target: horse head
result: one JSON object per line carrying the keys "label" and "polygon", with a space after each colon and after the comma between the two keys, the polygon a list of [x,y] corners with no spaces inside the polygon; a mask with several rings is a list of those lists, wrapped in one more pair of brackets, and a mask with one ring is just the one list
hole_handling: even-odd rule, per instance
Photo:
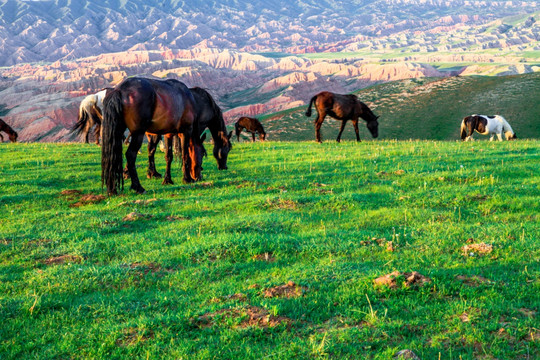
{"label": "horse head", "polygon": [[377,138],[378,136],[378,121],[379,116],[376,116],[367,105],[360,101],[358,101],[359,105],[360,105],[359,116],[367,122],[366,126],[370,132],[373,138]]}
{"label": "horse head", "polygon": [[10,141],[13,143],[17,142],[18,135],[17,132],[14,131],[8,135]]}
{"label": "horse head", "polygon": [[194,136],[190,139],[189,154],[191,162],[190,173],[192,179],[196,181],[202,180],[202,174],[203,166],[202,168],[203,158],[207,156],[206,148],[205,150],[203,143],[206,137],[206,132],[202,137],[198,138],[197,136]]}
{"label": "horse head", "polygon": [[230,140],[233,134],[232,130],[228,135],[225,132],[221,131],[218,134],[219,140],[214,142],[214,148],[213,153],[218,165],[218,170],[228,170],[227,163],[228,154],[232,148],[232,144]]}
{"label": "horse head", "polygon": [[266,134],[265,132],[261,132],[259,135],[260,142],[261,141],[265,141],[266,139]]}

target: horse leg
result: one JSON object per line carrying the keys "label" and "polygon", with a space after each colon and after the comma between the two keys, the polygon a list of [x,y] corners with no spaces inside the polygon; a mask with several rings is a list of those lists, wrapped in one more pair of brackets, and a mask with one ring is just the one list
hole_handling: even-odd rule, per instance
{"label": "horse leg", "polygon": [[162,184],[165,185],[170,184],[170,185],[174,184],[171,178],[171,164],[173,160],[173,147],[172,149],[173,142],[172,135],[167,134],[169,135],[165,135],[163,140],[165,148],[165,153],[166,167],[165,176],[163,179]]}
{"label": "horse leg", "polygon": [[97,145],[101,144],[100,143],[101,125],[100,124],[96,124],[95,133],[94,131],[95,137],[95,144]]}
{"label": "horse leg", "polygon": [[236,130],[237,141],[240,142],[240,136],[242,129],[243,128],[237,127]]}
{"label": "horse leg", "polygon": [[2,134],[0,132],[0,136],[1,142],[4,142],[4,138]]}
{"label": "horse leg", "polygon": [[347,122],[347,120],[343,120],[341,124],[340,130],[337,138],[337,142],[339,143],[341,139],[342,134],[344,130],[345,126]]}
{"label": "horse leg", "polygon": [[357,142],[361,142],[359,134],[358,121],[358,119],[354,119],[356,120],[352,120],[352,121],[354,128],[356,136],[356,138]]}
{"label": "horse leg", "polygon": [[503,141],[502,134],[503,133],[497,133],[497,136],[499,141]]}
{"label": "horse leg", "polygon": [[316,141],[320,143],[322,142],[321,138],[320,129],[324,120],[326,113],[319,113],[317,120],[315,122],[316,137]]}
{"label": "horse leg", "polygon": [[147,177],[148,179],[155,178],[160,178],[163,176],[159,173],[158,173],[155,167],[155,155],[160,137],[160,135],[147,135],[148,141],[148,166]]}
{"label": "horse leg", "polygon": [[141,194],[145,193],[145,189],[141,186],[136,169],[135,163],[137,156],[139,150],[142,145],[144,137],[144,132],[139,134],[132,134],[132,138],[129,146],[126,152],[127,167],[129,175],[131,179],[131,188],[138,193]]}
{"label": "horse leg", "polygon": [[255,142],[255,132],[250,133],[252,134],[252,142]]}
{"label": "horse leg", "polygon": [[182,153],[182,163],[183,179],[184,183],[191,183],[195,181],[191,176],[190,173],[191,159],[189,155],[189,134],[183,133],[179,133],[178,135],[180,139],[181,143]]}

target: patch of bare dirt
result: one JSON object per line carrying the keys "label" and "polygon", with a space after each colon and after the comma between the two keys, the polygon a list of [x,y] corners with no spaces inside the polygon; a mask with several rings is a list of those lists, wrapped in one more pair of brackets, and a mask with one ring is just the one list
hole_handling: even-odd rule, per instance
{"label": "patch of bare dirt", "polygon": [[488,254],[492,252],[493,251],[493,247],[491,244],[487,244],[483,242],[482,243],[470,244],[464,245],[461,249],[462,252],[464,256],[472,256],[470,257],[479,256],[483,256]]}
{"label": "patch of bare dirt", "polygon": [[301,286],[297,284],[292,281],[287,282],[289,283],[283,285],[277,286],[267,289],[263,291],[263,296],[267,298],[281,297],[290,298],[294,298],[298,297],[303,296],[308,289],[307,287]]}
{"label": "patch of bare dirt", "polygon": [[151,262],[146,262],[142,263],[134,263],[123,266],[126,267],[131,271],[135,271],[134,272],[140,275],[154,274],[167,272],[170,273],[175,271],[171,268],[164,268],[159,264]]}
{"label": "patch of bare dirt", "polygon": [[226,300],[239,301],[243,302],[247,301],[247,297],[245,294],[241,293],[237,293],[230,295],[226,296]]}
{"label": "patch of bare dirt", "polygon": [[81,263],[82,261],[83,260],[81,256],[77,255],[73,255],[65,254],[66,255],[62,255],[54,257],[48,258],[42,262],[46,265],[59,265],[67,263]]}
{"label": "patch of bare dirt", "polygon": [[276,260],[272,252],[266,252],[264,253],[255,255],[251,258],[254,260],[260,261],[273,262]]}
{"label": "patch of bare dirt", "polygon": [[166,217],[166,220],[171,221],[179,221],[188,220],[188,218],[180,216],[172,215],[170,215]]}
{"label": "patch of bare dirt", "polygon": [[458,275],[456,277],[457,279],[462,281],[465,285],[473,287],[477,287],[483,284],[492,283],[492,281],[488,279],[481,276],[473,275],[474,276]]}
{"label": "patch of bare dirt", "polygon": [[80,207],[86,205],[98,203],[106,199],[105,195],[101,195],[87,194],[80,197],[79,201],[73,204],[70,204],[69,207]]}
{"label": "patch of bare dirt", "polygon": [[237,327],[244,328],[248,327],[271,328],[283,324],[288,326],[292,324],[292,320],[286,317],[273,315],[269,313],[266,309],[259,307],[247,305],[246,307],[230,309],[224,309],[209,313],[199,316],[196,322],[198,327],[203,328],[233,322],[233,327]]}
{"label": "patch of bare dirt", "polygon": [[13,241],[12,239],[4,238],[2,239],[0,239],[0,244],[3,245],[7,246],[11,245]]}
{"label": "patch of bare dirt", "polygon": [[147,218],[151,218],[152,216],[153,215],[143,214],[137,211],[135,211],[130,213],[123,218],[123,221],[134,221]]}
{"label": "patch of bare dirt", "polygon": [[134,327],[124,329],[122,337],[116,341],[116,345],[120,347],[126,347],[136,345],[136,344],[145,342],[150,339],[154,338],[154,332],[150,330],[146,329],[141,329]]}
{"label": "patch of bare dirt", "polygon": [[400,169],[395,171],[388,173],[390,172],[382,171],[379,172],[375,174],[380,177],[384,176],[395,175],[402,175],[406,173],[404,170]]}
{"label": "patch of bare dirt", "polygon": [[269,209],[286,209],[293,210],[297,208],[297,204],[295,201],[286,199],[279,198],[277,199],[267,199],[267,201],[264,205]]}
{"label": "patch of bare dirt", "polygon": [[68,189],[61,191],[60,195],[65,196],[74,196],[82,194],[82,191],[74,189]]}
{"label": "patch of bare dirt", "polygon": [[374,280],[374,284],[377,286],[386,286],[392,288],[397,288],[399,284],[406,287],[415,286],[422,286],[427,283],[431,282],[431,279],[415,271],[411,272],[403,272],[395,271],[391,273],[380,277]]}

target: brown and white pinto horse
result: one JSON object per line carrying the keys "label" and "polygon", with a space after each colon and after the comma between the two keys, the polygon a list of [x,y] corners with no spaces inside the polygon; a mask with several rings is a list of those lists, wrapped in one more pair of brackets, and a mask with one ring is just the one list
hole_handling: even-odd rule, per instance
{"label": "brown and white pinto horse", "polygon": [[9,140],[13,143],[17,141],[18,135],[4,120],[0,119],[0,138],[3,143],[4,139],[4,138],[1,132],[5,132],[8,136]]}
{"label": "brown and white pinto horse", "polygon": [[240,139],[240,135],[243,129],[252,134],[252,141],[255,142],[255,134],[258,133],[260,141],[265,141],[266,137],[266,133],[262,125],[258,119],[249,117],[240,117],[238,121],[235,124],[235,130],[238,142]]}
{"label": "brown and white pinto horse", "polygon": [[311,98],[308,108],[305,114],[310,118],[312,105],[314,102],[318,113],[318,117],[315,121],[316,137],[317,142],[321,142],[320,128],[327,114],[328,115],[342,122],[340,130],[336,142],[340,142],[343,131],[348,120],[352,120],[355,131],[357,141],[361,141],[359,136],[358,121],[359,117],[365,120],[368,129],[374,138],[378,138],[378,116],[375,116],[368,106],[359,100],[356,95],[349,94],[347,95],[333,93],[324,91]]}
{"label": "brown and white pinto horse", "polygon": [[504,132],[506,140],[518,139],[512,128],[505,118],[499,115],[490,115],[490,116],[474,114],[466,117],[462,120],[461,127],[461,137],[463,141],[473,140],[473,134],[475,131],[484,135],[490,135],[490,141],[493,141],[495,135],[497,136],[499,141],[503,141],[502,134]]}
{"label": "brown and white pinto horse", "polygon": [[176,135],[180,136],[182,151],[182,166],[185,183],[201,180],[202,159],[204,152],[204,148],[198,136],[194,133],[195,111],[194,98],[185,84],[176,80],[157,80],[138,77],[132,77],[124,80],[113,90],[108,93],[104,100],[104,117],[102,125],[102,183],[106,184],[109,195],[116,194],[118,186],[123,186],[122,151],[123,136],[126,128],[131,132],[132,138],[126,153],[128,174],[131,179],[131,188],[138,193],[145,193],[144,189],[140,183],[135,165],[136,158],[146,132],[165,136],[166,160],[166,173],[162,184],[172,184],[170,170],[173,157],[172,144],[172,137]]}
{"label": "brown and white pinto horse", "polygon": [[77,133],[77,135],[82,135],[85,143],[89,143],[89,131],[95,126],[94,132],[96,145],[100,145],[101,125],[103,117],[103,101],[108,91],[112,90],[112,88],[104,88],[104,89],[94,94],[86,96],[81,102],[79,107],[78,120],[71,130],[72,131]]}

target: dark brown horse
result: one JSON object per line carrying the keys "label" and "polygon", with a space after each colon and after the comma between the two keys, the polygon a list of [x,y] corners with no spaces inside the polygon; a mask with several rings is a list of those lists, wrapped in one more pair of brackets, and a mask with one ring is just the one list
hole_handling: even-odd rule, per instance
{"label": "dark brown horse", "polygon": [[[203,133],[208,127],[212,136],[214,145],[213,154],[216,159],[219,170],[226,170],[228,154],[232,148],[232,143],[229,141],[232,135],[232,131],[228,134],[221,110],[212,97],[204,88],[194,87],[196,88],[189,88],[195,100],[195,110],[196,114],[194,128],[201,137],[200,141],[203,142],[206,137]],[[147,178],[160,178],[161,174],[156,170],[154,157],[158,144],[161,139],[161,135],[147,134],[148,142],[148,152],[149,164],[147,174]],[[124,178],[128,177],[127,168],[124,171]],[[174,140],[175,149],[178,149],[176,138]]]}
{"label": "dark brown horse", "polygon": [[266,133],[262,125],[259,120],[254,118],[248,117],[240,117],[238,121],[235,124],[235,130],[238,142],[240,139],[240,134],[244,129],[248,132],[252,134],[252,141],[255,142],[255,134],[258,133],[259,135],[259,139],[263,142],[266,138]]}
{"label": "dark brown horse", "polygon": [[4,120],[0,119],[0,138],[3,143],[4,139],[4,138],[1,132],[5,132],[8,136],[9,140],[13,143],[17,141],[18,135]]}
{"label": "dark brown horse", "polygon": [[317,142],[321,142],[320,128],[327,114],[328,115],[342,122],[340,130],[336,142],[340,142],[343,131],[348,120],[352,121],[355,131],[357,141],[361,141],[359,136],[358,121],[359,117],[365,120],[368,129],[374,138],[378,138],[378,116],[375,116],[368,106],[359,100],[356,95],[351,94],[347,95],[337,94],[325,91],[316,95],[311,99],[307,110],[305,114],[310,118],[312,105],[314,102],[318,113],[318,117],[315,121],[316,137]]}
{"label": "dark brown horse", "polygon": [[102,183],[106,184],[109,195],[117,193],[117,187],[123,186],[122,153],[122,145],[125,128],[129,129],[132,135],[131,141],[126,152],[127,165],[132,189],[139,193],[145,192],[139,180],[135,165],[136,158],[146,132],[159,135],[165,135],[166,161],[166,173],[162,184],[172,184],[170,169],[173,157],[172,144],[172,137],[176,135],[180,136],[182,151],[182,165],[185,183],[196,181],[201,178],[202,160],[204,149],[198,136],[194,135],[193,131],[195,120],[195,101],[189,89],[182,82],[175,80],[158,80],[136,77],[132,77],[124,80],[113,90],[108,93],[104,101],[104,117],[102,127]]}

